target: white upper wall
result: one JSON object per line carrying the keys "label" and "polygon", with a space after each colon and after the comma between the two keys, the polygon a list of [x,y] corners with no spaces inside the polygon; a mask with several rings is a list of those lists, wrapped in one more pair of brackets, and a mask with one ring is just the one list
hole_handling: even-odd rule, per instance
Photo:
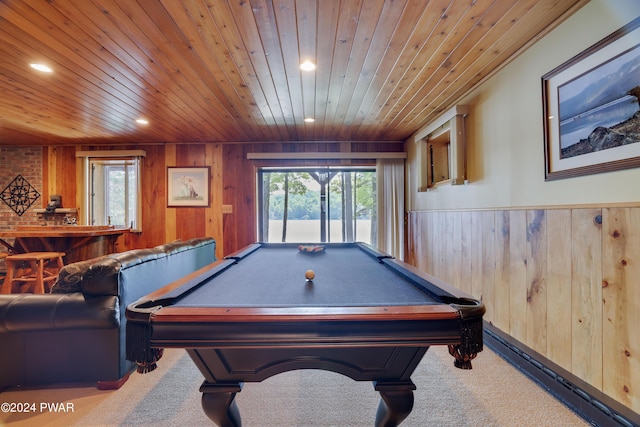
{"label": "white upper wall", "polygon": [[419,173],[416,141],[407,141],[407,209],[412,210],[497,208],[640,202],[640,168],[545,182],[545,168],[541,77],[640,15],[640,0],[593,0],[466,97],[458,104],[468,104],[471,108],[467,123],[468,137],[467,158],[468,184],[463,186],[443,186],[427,192],[417,192]]}

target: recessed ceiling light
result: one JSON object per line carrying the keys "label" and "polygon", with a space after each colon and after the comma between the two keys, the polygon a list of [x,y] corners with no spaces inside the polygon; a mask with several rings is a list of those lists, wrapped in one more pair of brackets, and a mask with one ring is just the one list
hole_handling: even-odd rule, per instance
{"label": "recessed ceiling light", "polygon": [[50,73],[54,71],[49,67],[45,65],[36,63],[33,63],[29,65],[34,69],[43,72]]}
{"label": "recessed ceiling light", "polygon": [[316,65],[311,61],[310,60],[306,60],[300,64],[300,69],[304,71],[312,71],[316,69]]}
{"label": "recessed ceiling light", "polygon": [[136,123],[143,125],[147,125],[149,123],[148,120],[140,118],[141,119],[136,119]]}
{"label": "recessed ceiling light", "polygon": [[308,123],[312,123],[316,120],[314,118],[308,117],[309,118],[305,118],[304,121]]}

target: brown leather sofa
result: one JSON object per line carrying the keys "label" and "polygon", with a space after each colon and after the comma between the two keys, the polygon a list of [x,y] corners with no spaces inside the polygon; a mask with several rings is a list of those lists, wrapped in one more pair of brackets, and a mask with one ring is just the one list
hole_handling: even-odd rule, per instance
{"label": "brown leather sofa", "polygon": [[128,305],[141,297],[215,261],[215,240],[211,238],[199,238],[186,241],[177,241],[149,249],[139,249],[70,264],[62,269],[51,293],[42,295],[28,294],[0,295],[0,390],[12,387],[38,387],[60,384],[94,383],[99,389],[118,389],[126,380],[136,365],[126,360],[125,337],[126,323],[125,310]]}

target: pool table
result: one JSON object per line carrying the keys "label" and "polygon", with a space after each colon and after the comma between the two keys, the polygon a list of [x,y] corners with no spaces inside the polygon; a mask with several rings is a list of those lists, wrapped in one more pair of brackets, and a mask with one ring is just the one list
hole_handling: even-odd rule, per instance
{"label": "pool table", "polygon": [[[205,378],[201,388],[203,410],[219,426],[241,426],[240,415],[234,398],[246,382],[259,382],[279,373],[297,369],[323,369],[343,374],[357,381],[372,381],[381,398],[375,420],[376,426],[394,426],[402,422],[412,410],[415,386],[410,377],[431,345],[447,345],[457,368],[471,369],[471,361],[482,348],[482,319],[485,309],[480,301],[411,266],[361,243],[341,243],[312,245],[255,243],[139,300],[127,307],[127,358],[138,363],[139,373],[154,370],[164,348],[185,348]],[[304,275],[311,269],[315,277],[309,281]]]}

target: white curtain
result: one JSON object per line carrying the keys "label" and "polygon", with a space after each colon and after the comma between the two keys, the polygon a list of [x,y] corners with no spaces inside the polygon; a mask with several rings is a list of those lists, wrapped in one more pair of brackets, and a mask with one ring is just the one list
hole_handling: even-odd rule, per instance
{"label": "white curtain", "polygon": [[377,233],[377,242],[378,249],[391,255],[401,260],[404,260],[404,221],[405,199],[405,165],[403,159],[379,159],[377,163],[378,228]]}

